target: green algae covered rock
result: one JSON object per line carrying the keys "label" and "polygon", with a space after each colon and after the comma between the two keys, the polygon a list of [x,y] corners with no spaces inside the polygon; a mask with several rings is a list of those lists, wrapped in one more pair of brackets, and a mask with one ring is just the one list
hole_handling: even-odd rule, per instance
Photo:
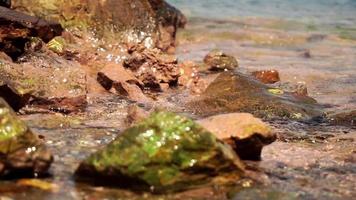
{"label": "green algae covered rock", "polygon": [[53,158],[51,154],[37,136],[31,132],[24,122],[17,118],[16,114],[12,110],[2,98],[0,98],[0,178],[7,176],[32,175],[36,176],[37,175],[45,174],[53,161]]}
{"label": "green algae covered rock", "polygon": [[78,167],[77,174],[81,177],[97,177],[96,182],[100,180],[107,183],[111,181],[121,187],[128,187],[135,190],[150,190],[154,192],[163,192],[184,190],[202,184],[208,183],[215,177],[222,177],[228,173],[241,175],[243,171],[243,165],[231,148],[219,140],[214,135],[197,124],[193,121],[184,117],[168,112],[159,111],[154,113],[147,119],[123,132],[119,137],[103,149],[92,155]]}

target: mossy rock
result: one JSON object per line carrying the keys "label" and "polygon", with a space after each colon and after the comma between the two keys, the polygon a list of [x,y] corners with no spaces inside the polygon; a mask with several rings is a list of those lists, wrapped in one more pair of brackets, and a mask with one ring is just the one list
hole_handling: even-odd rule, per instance
{"label": "mossy rock", "polygon": [[187,107],[189,110],[200,116],[208,116],[225,113],[240,112],[244,112],[253,114],[258,117],[266,119],[278,118],[302,121],[320,119],[324,117],[322,106],[316,103],[314,99],[310,97],[305,97],[301,98],[293,93],[283,91],[282,89],[271,87],[261,83],[253,78],[237,72],[224,72],[217,77],[208,87],[198,99],[188,102]]}
{"label": "mossy rock", "polygon": [[38,137],[29,130],[25,123],[20,120],[4,100],[0,97],[0,178],[8,176],[15,176],[26,175],[33,176],[45,174],[53,161],[53,157],[46,147]]}
{"label": "mossy rock", "polygon": [[92,155],[81,164],[76,173],[82,177],[97,177],[97,181],[102,181],[107,183],[111,181],[119,187],[128,187],[134,190],[150,190],[154,192],[164,192],[185,190],[199,185],[208,183],[215,177],[222,176],[236,172],[240,176],[243,172],[243,165],[232,149],[218,139],[210,132],[206,130],[192,120],[169,112],[160,111],[151,114],[147,119],[123,132],[119,137],[103,149]]}

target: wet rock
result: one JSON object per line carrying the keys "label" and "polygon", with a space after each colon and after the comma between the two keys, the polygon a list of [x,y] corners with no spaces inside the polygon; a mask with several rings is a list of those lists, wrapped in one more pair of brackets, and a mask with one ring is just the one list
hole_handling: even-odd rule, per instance
{"label": "wet rock", "polygon": [[294,94],[296,96],[303,97],[307,97],[308,95],[308,89],[306,83],[302,82],[295,83],[285,82],[283,83],[281,83],[274,85],[284,91]]}
{"label": "wet rock", "polygon": [[220,139],[228,143],[236,152],[241,159],[246,160],[260,160],[261,156],[262,148],[267,145],[270,144],[276,140],[276,134],[272,133],[271,128],[266,124],[259,119],[250,114],[246,113],[233,113],[227,114],[218,115],[210,117],[197,121],[201,125],[205,128],[213,133]]}
{"label": "wet rock", "polygon": [[131,47],[128,51],[130,55],[124,62],[124,67],[131,70],[139,81],[143,83],[144,87],[146,87],[152,90],[156,90],[161,91],[162,89],[160,84],[165,83],[169,84],[171,86],[176,86],[178,82],[179,75],[180,75],[178,63],[177,59],[173,56],[162,53],[159,49],[148,49],[141,45],[137,45]]}
{"label": "wet rock", "polygon": [[23,107],[29,103],[31,96],[29,93],[22,94],[18,91],[15,89],[10,88],[9,86],[4,83],[1,83],[3,81],[0,81],[0,93],[0,97],[4,98],[15,111],[18,111]]}
{"label": "wet rock", "polygon": [[199,66],[194,62],[190,61],[185,61],[179,65],[180,75],[178,82],[179,85],[184,87],[190,89],[191,92],[195,94],[199,94],[206,89],[205,83],[204,83],[199,74],[198,69]]}
{"label": "wet rock", "polygon": [[0,60],[4,60],[10,62],[12,62],[12,58],[10,57],[5,53],[0,51]]}
{"label": "wet rock", "polygon": [[141,121],[142,121],[148,117],[149,117],[149,112],[148,112],[136,105],[129,105],[128,108],[126,120],[127,125],[129,126],[134,125]]}
{"label": "wet rock", "polygon": [[[67,113],[80,111],[87,105],[86,98],[87,91],[86,84],[86,74],[77,63],[65,60],[55,55],[42,54],[32,54],[20,57],[19,59],[20,63],[11,63],[4,61],[0,61],[0,85],[2,89],[1,96],[10,101],[12,106],[17,110],[27,104],[30,105],[34,105],[50,110]],[[11,91],[9,94],[3,91]],[[12,99],[16,100],[14,102],[10,100]]]}
{"label": "wet rock", "polygon": [[24,52],[25,43],[29,41],[31,37],[38,37],[47,42],[52,39],[52,38],[61,34],[63,30],[60,24],[46,21],[40,18],[24,14],[4,7],[0,7],[0,22],[1,20],[0,29],[0,49],[8,55],[13,59],[15,59],[22,55]]}
{"label": "wet rock", "polygon": [[258,71],[252,72],[252,75],[258,80],[265,84],[273,84],[280,81],[280,79],[279,72],[276,70],[260,70],[262,71]]}
{"label": "wet rock", "polygon": [[198,185],[205,184],[217,176],[222,177],[227,174],[231,175],[235,172],[241,176],[244,168],[241,162],[231,148],[219,140],[211,133],[189,119],[172,113],[160,111],[153,113],[150,117],[125,131],[115,140],[103,149],[92,155],[81,164],[76,172],[81,178],[96,177],[95,182],[102,180],[105,184],[113,180],[117,186],[130,188],[136,190],[150,190],[153,192],[163,192],[185,190]]}
{"label": "wet rock", "polygon": [[286,118],[298,120],[309,120],[323,115],[321,106],[316,103],[311,97],[297,98],[292,94],[279,89],[272,88],[257,81],[245,75],[238,73],[224,72],[217,77],[208,87],[204,93],[196,100],[189,102],[187,105],[188,110],[192,111],[201,116],[215,115],[220,113],[243,112],[251,113],[258,117],[267,118]]}
{"label": "wet rock", "polygon": [[204,59],[204,63],[209,66],[211,70],[223,71],[224,70],[233,70],[238,67],[238,62],[235,57],[228,55],[223,52],[219,50],[214,50],[210,52],[209,53]]}
{"label": "wet rock", "polygon": [[185,16],[178,10],[163,0],[149,0],[150,3],[152,7],[156,14],[157,19],[160,23],[158,25],[158,29],[160,33],[159,35],[159,39],[156,46],[164,51],[169,52],[174,52],[176,44],[175,45],[176,40],[176,36],[177,28],[183,28],[187,22],[187,20]]}
{"label": "wet rock", "polygon": [[25,123],[18,119],[16,115],[3,99],[0,97],[0,178],[11,176],[19,177],[24,175],[35,176],[46,174],[48,169],[53,161],[53,157],[41,140],[29,130]]}
{"label": "wet rock", "polygon": [[333,112],[328,114],[327,117],[328,118],[330,123],[334,125],[354,126],[356,126],[356,110],[349,109],[347,110]]}
{"label": "wet rock", "polygon": [[144,94],[141,88],[143,87],[143,83],[138,80],[129,70],[127,70],[120,65],[108,65],[99,72],[97,76],[97,80],[103,88],[114,93],[134,101],[144,102],[148,102],[149,100]]}
{"label": "wet rock", "polygon": [[80,28],[84,30],[95,30],[96,36],[110,40],[110,38],[115,38],[115,42],[119,41],[123,43],[130,42],[144,42],[150,47],[157,47],[167,51],[175,46],[175,37],[177,29],[185,24],[186,20],[182,13],[177,10],[164,1],[160,0],[109,0],[105,1],[97,0],[17,0],[13,2],[13,8],[33,15],[60,22],[65,27],[72,28],[70,27]]}

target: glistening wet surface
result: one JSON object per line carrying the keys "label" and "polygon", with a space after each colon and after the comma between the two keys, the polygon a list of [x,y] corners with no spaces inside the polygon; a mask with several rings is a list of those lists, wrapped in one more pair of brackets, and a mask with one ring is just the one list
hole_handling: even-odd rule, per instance
{"label": "glistening wet surface", "polygon": [[[14,180],[0,183],[0,199],[137,199],[352,199],[356,194],[356,131],[353,127],[334,126],[324,123],[306,123],[291,121],[268,121],[278,135],[278,141],[268,146],[263,150],[261,162],[247,162],[249,178],[237,181],[232,185],[207,187],[175,194],[161,195],[152,195],[148,193],[137,193],[112,187],[97,186],[75,181],[74,172],[82,160],[110,142],[126,128],[127,106],[133,103],[108,94],[108,96],[92,96],[86,112],[78,115],[44,114],[28,115],[22,116],[35,133],[42,135],[55,156],[55,160],[50,171],[51,176],[43,180],[55,184],[58,189],[48,190],[27,187]],[[238,6],[227,12],[222,12],[219,6],[212,12],[221,15],[215,19],[202,19],[201,14],[191,15],[190,22],[186,28],[180,32],[177,54],[181,61],[190,60],[201,62],[203,58],[211,49],[218,48],[238,58],[240,66],[237,70],[246,74],[259,69],[277,69],[280,73],[282,82],[303,82],[307,85],[309,94],[322,104],[328,106],[327,110],[356,109],[356,42],[351,27],[354,19],[349,10],[354,11],[354,7],[348,6],[347,10],[339,4],[335,4],[336,8],[345,11],[337,20],[333,14],[326,19],[321,17],[323,23],[310,24],[308,20],[294,21],[305,14],[302,6],[299,10],[303,11],[294,13],[288,21],[269,17],[274,13],[261,13],[262,17],[249,17],[253,12],[270,10],[263,8],[266,3],[255,4],[250,0],[249,8],[241,19],[234,15]],[[177,100],[176,91],[163,95],[155,105],[138,105],[148,110],[152,107],[162,107],[182,112],[182,107],[186,101],[196,97],[187,97]],[[281,3],[281,7],[291,9],[290,5],[284,1],[271,1],[268,7]],[[191,1],[171,1],[184,9]],[[328,9],[332,1],[325,1],[320,10],[319,14]],[[209,1],[198,1],[201,3],[192,3],[196,9],[206,9],[199,4],[209,4]],[[236,6],[233,1],[228,1],[224,4],[210,0],[211,4]],[[346,31],[335,26],[341,23],[348,27]],[[288,16],[288,11],[284,12],[276,17]],[[201,116],[183,112],[182,113],[197,118]],[[343,1],[353,5],[355,1]]]}

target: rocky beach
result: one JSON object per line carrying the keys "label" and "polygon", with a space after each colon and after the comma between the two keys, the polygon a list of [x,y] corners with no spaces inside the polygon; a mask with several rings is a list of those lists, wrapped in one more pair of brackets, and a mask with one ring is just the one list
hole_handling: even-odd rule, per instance
{"label": "rocky beach", "polygon": [[34,199],[64,200],[127,199],[262,199],[354,199],[356,184],[356,36],[355,0],[335,0],[303,2],[272,0],[268,3],[259,0],[253,1],[209,0],[205,1],[165,0],[2,0],[0,4],[0,200]]}

